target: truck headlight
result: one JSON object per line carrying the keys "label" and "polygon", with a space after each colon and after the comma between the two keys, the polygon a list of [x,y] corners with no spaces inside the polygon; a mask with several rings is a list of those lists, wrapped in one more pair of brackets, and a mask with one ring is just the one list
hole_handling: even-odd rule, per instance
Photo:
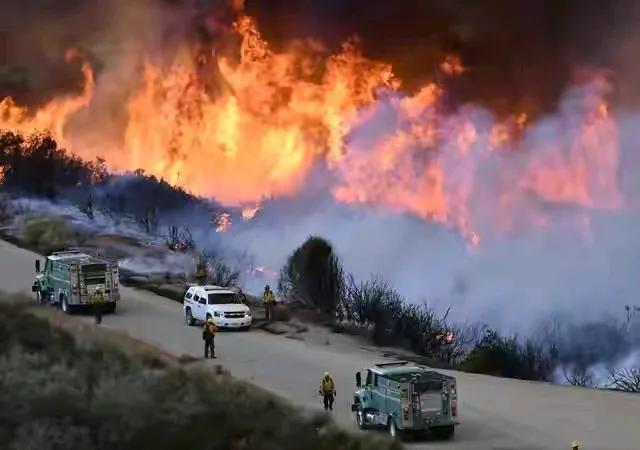
{"label": "truck headlight", "polygon": [[246,311],[246,314],[245,312],[246,317],[251,317],[251,311]]}
{"label": "truck headlight", "polygon": [[221,313],[219,312],[214,312],[214,317],[221,317]]}

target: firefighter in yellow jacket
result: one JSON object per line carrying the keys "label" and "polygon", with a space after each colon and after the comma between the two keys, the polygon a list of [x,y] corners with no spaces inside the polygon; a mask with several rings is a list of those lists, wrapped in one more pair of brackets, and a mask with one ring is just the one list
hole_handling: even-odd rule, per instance
{"label": "firefighter in yellow jacket", "polygon": [[209,318],[205,324],[203,330],[202,336],[204,341],[204,358],[212,357],[210,358],[216,358],[215,353],[215,335],[218,329],[214,322],[212,318]]}
{"label": "firefighter in yellow jacket", "polygon": [[335,384],[329,372],[325,372],[321,382],[320,393],[323,397],[324,403],[324,407],[325,411],[333,410],[333,406],[334,400],[336,395]]}
{"label": "firefighter in yellow jacket", "polygon": [[272,319],[273,315],[273,309],[275,302],[275,296],[271,290],[269,285],[266,285],[264,290],[263,297],[263,301],[265,313],[265,318],[268,322]]}
{"label": "firefighter in yellow jacket", "polygon": [[90,298],[90,304],[92,305],[92,309],[94,314],[95,323],[99,325],[102,323],[102,317],[104,304],[105,300],[103,292],[101,290],[97,290]]}

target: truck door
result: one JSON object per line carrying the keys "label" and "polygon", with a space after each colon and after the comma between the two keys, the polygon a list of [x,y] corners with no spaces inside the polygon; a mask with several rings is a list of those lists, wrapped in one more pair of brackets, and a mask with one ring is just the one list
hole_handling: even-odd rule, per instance
{"label": "truck door", "polygon": [[361,407],[365,410],[374,408],[373,403],[372,391],[373,385],[373,374],[371,370],[367,370],[366,378],[361,395]]}
{"label": "truck door", "polygon": [[373,406],[379,413],[379,424],[386,425],[387,416],[386,399],[387,394],[385,385],[385,379],[374,373],[373,376],[372,402]]}

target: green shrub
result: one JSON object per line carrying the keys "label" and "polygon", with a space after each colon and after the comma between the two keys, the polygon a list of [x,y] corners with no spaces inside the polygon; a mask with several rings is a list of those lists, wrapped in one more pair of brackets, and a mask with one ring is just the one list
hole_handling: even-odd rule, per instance
{"label": "green shrub", "polygon": [[42,216],[28,216],[23,219],[21,232],[22,238],[27,245],[32,248],[43,254],[49,253],[53,251],[62,250],[71,244],[71,233],[64,219],[56,217]]}
{"label": "green shrub", "polygon": [[120,349],[84,336],[78,341],[71,335],[50,326],[45,320],[36,318],[19,307],[0,304],[0,440],[6,448],[47,450],[54,449],[118,450],[123,449],[252,449],[371,450],[399,448],[397,444],[366,437],[352,436],[331,426],[323,416],[304,418],[294,409],[271,395],[223,374],[214,375],[208,371],[194,370],[187,371],[171,363],[160,363]]}

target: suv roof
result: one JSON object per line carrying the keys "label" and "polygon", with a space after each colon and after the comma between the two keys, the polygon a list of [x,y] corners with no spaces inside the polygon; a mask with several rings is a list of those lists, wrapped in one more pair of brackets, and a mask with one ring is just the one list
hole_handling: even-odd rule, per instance
{"label": "suv roof", "polygon": [[386,378],[400,382],[407,382],[413,380],[426,379],[438,379],[442,380],[455,378],[435,371],[431,371],[424,367],[409,363],[405,361],[400,361],[398,362],[376,364],[372,369],[372,371]]}
{"label": "suv roof", "polygon": [[236,292],[233,288],[223,287],[212,285],[206,285],[202,286],[192,286],[190,289],[201,291],[204,291],[208,293],[231,293],[235,294]]}

